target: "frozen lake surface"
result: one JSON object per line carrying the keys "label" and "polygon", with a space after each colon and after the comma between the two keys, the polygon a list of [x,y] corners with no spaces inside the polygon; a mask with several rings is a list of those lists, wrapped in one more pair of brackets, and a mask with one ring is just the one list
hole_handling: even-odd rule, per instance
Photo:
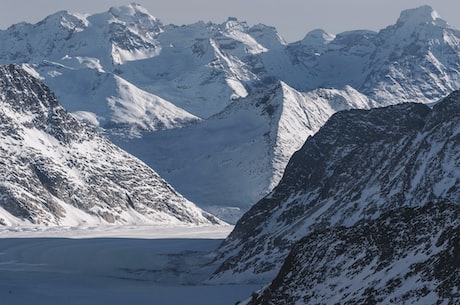
{"label": "frozen lake surface", "polygon": [[141,227],[59,228],[0,228],[0,297],[2,304],[130,304],[199,305],[234,304],[239,300],[247,299],[253,291],[262,288],[257,285],[209,285],[205,281],[217,266],[211,264],[211,253],[230,232],[233,227],[160,227],[146,226]]}

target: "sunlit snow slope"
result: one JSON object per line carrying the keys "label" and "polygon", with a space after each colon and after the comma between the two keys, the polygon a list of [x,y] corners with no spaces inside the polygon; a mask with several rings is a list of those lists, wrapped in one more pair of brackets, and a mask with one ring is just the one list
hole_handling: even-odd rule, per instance
{"label": "sunlit snow slope", "polygon": [[233,223],[251,206],[276,186],[283,174],[285,166],[293,153],[301,147],[307,137],[315,133],[335,111],[353,108],[367,108],[378,105],[349,86],[343,90],[321,89],[305,94],[299,92],[281,82],[269,88],[256,91],[246,98],[234,102],[222,111],[199,124],[179,129],[144,134],[142,139],[134,139],[127,142],[117,142],[147,163],[184,195],[204,208]]}

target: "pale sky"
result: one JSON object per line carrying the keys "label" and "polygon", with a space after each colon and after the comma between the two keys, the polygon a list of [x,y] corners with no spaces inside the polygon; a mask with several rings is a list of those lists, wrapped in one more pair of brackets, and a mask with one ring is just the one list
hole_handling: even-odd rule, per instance
{"label": "pale sky", "polygon": [[[198,21],[211,21],[220,23],[226,20],[229,16],[236,17],[241,21],[247,21],[249,25],[261,23],[276,27],[281,35],[290,42],[302,39],[311,30],[320,28],[334,34],[350,30],[365,29],[377,31],[391,24],[395,23],[402,10],[427,4],[433,7],[443,19],[453,26],[460,29],[460,1],[454,0],[320,0],[313,1],[305,0],[142,0],[135,1],[148,9],[151,14],[166,24],[172,23],[177,25],[188,24]],[[76,13],[97,13],[107,11],[110,7],[128,4],[134,0],[0,0],[0,29],[4,29],[13,24],[23,21],[35,23],[49,15],[60,10],[66,10]]]}

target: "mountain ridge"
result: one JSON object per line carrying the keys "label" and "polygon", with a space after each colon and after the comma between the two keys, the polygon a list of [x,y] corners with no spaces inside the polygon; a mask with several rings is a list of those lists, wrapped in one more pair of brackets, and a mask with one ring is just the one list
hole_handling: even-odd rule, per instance
{"label": "mountain ridge", "polygon": [[214,280],[223,281],[241,278],[249,281],[270,279],[279,267],[293,243],[312,230],[342,225],[351,226],[362,218],[373,219],[383,212],[402,206],[415,206],[438,200],[455,204],[460,196],[458,185],[460,175],[455,164],[459,163],[458,140],[458,126],[460,118],[458,108],[460,101],[458,92],[454,92],[432,109],[422,104],[403,104],[369,110],[351,110],[336,113],[315,135],[307,140],[302,148],[293,155],[278,186],[268,195],[252,207],[238,222],[234,230],[224,242],[217,253],[217,257],[224,261],[216,272]]}
{"label": "mountain ridge", "polygon": [[[353,108],[368,108],[375,103],[349,86],[342,90],[322,89],[306,94],[298,92],[283,82],[279,82],[268,88],[262,88],[255,91],[247,98],[236,100],[221,112],[198,124],[176,130],[169,130],[146,134],[140,139],[133,139],[127,142],[115,142],[123,147],[133,145],[132,152],[148,164],[174,185],[177,190],[204,208],[231,222],[235,222],[252,204],[265,195],[279,182],[289,159],[294,152],[301,147],[307,137],[313,135],[334,111]],[[187,151],[187,158],[183,159],[183,151]],[[234,216],[221,214],[229,212]]]}
{"label": "mountain ridge", "polygon": [[[188,143],[187,151],[203,151],[203,156],[209,156],[209,162],[200,160],[211,173],[232,173],[226,181],[250,181],[242,187],[251,195],[238,199],[239,193],[230,199],[223,180],[199,186],[202,191],[208,189],[207,185],[222,185],[214,191],[224,190],[221,197],[208,198],[187,196],[203,206],[219,206],[224,202],[231,208],[252,205],[276,185],[291,154],[334,112],[345,108],[331,106],[333,102],[316,102],[314,97],[323,94],[326,99],[337,97],[323,92],[337,90],[343,96],[359,100],[358,104],[349,103],[347,107],[368,108],[384,106],[404,102],[434,103],[460,87],[460,32],[441,20],[431,7],[426,6],[402,12],[396,23],[377,32],[364,30],[343,32],[333,36],[321,30],[309,32],[302,41],[287,44],[273,27],[262,25],[251,26],[233,17],[221,23],[203,22],[180,26],[163,24],[139,5],[134,4],[93,15],[83,15],[61,12],[41,23],[15,26],[0,32],[0,39],[5,42],[0,49],[0,62],[7,63],[14,61],[28,65],[56,94],[65,107],[73,112],[75,116],[99,127],[113,140],[132,153],[139,151],[138,146],[144,145],[152,147],[152,132],[172,129],[177,131],[165,134],[177,137],[176,141],[182,141],[193,125],[217,124],[215,116],[226,110],[229,105],[264,97],[261,91],[269,92],[279,81],[286,85],[286,104],[297,105],[300,115],[291,117],[293,124],[274,117],[264,121],[266,131],[270,130],[270,141],[254,139],[256,144],[246,143],[245,148],[268,153],[258,157],[247,171],[238,169],[238,163],[231,168],[232,162],[240,159],[241,150],[233,149],[233,156],[228,149],[224,160],[221,153],[234,144],[217,139],[210,141],[221,146],[207,149],[199,147],[204,142]],[[141,151],[137,155],[173,183],[174,188],[183,188],[183,181],[174,181],[173,173],[184,169],[170,165],[174,161],[150,156]],[[207,136],[218,135],[230,139],[235,133],[222,127],[220,131]],[[155,141],[159,149],[169,153],[170,141]],[[261,168],[263,172],[259,181],[252,179]],[[187,176],[195,183],[201,181],[191,174]],[[252,126],[240,116],[241,125]],[[293,136],[291,130],[297,130],[299,137]],[[187,160],[183,157],[176,164],[181,164]],[[311,123],[300,123],[301,118]],[[304,96],[312,96],[309,102]]]}

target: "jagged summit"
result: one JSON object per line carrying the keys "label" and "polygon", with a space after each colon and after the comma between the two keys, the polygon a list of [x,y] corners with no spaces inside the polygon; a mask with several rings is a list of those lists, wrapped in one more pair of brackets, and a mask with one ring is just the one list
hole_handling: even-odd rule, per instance
{"label": "jagged summit", "polygon": [[236,29],[246,31],[249,29],[247,22],[243,21],[239,21],[237,17],[229,16],[226,21],[222,24],[224,28],[229,30],[234,29]]}
{"label": "jagged summit", "polygon": [[117,17],[128,16],[136,16],[137,14],[146,15],[150,16],[151,18],[155,19],[149,12],[148,10],[141,5],[135,2],[133,2],[129,4],[124,6],[115,7],[111,7],[109,10],[110,13]]}

